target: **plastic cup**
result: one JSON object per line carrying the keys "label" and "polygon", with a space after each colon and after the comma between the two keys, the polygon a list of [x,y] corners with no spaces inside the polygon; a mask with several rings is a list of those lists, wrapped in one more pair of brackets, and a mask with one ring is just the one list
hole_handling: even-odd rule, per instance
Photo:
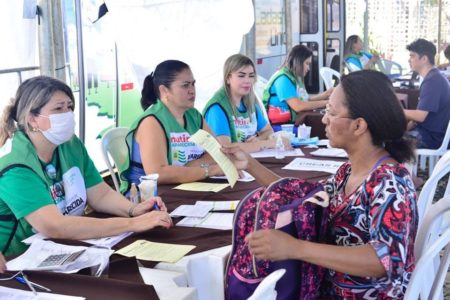
{"label": "plastic cup", "polygon": [[286,132],[293,133],[294,125],[295,124],[282,124],[281,126],[281,130],[284,132]]}
{"label": "plastic cup", "polygon": [[139,184],[139,188],[141,201],[144,201],[152,197],[157,196],[157,180],[159,176],[158,174],[154,173],[155,174],[150,174],[145,176],[141,176],[140,179],[141,183]]}
{"label": "plastic cup", "polygon": [[311,127],[309,126],[299,126],[298,129],[298,138],[301,139],[309,139],[310,137],[311,131]]}

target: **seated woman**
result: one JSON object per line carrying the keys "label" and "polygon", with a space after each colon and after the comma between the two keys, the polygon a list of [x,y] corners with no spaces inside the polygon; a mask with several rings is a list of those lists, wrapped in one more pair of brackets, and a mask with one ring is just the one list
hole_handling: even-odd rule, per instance
{"label": "seated woman", "polygon": [[[119,193],[111,189],[102,179],[88,155],[84,146],[74,134],[75,122],[73,111],[74,107],[74,98],[71,90],[65,83],[49,77],[39,76],[24,81],[20,86],[11,104],[4,109],[0,134],[0,225],[0,250],[6,255],[17,255],[26,250],[26,245],[20,242],[34,233],[39,232],[51,238],[78,239],[87,239],[111,236],[130,231],[139,232],[161,226],[168,228],[173,224],[164,204],[160,198],[152,198],[135,206]],[[82,216],[87,203],[96,211],[119,216],[115,218],[99,219]],[[151,211],[155,203],[160,207],[161,211]]]}
{"label": "seated woman", "polygon": [[345,44],[344,51],[344,59],[347,66],[350,72],[358,71],[364,69],[366,70],[372,68],[375,63],[379,60],[379,56],[375,54],[373,55],[369,53],[362,51],[364,46],[362,41],[360,37],[356,35],[352,35],[348,37],[348,38]]}
{"label": "seated woman", "polygon": [[203,113],[206,121],[220,143],[224,144],[237,143],[242,150],[246,152],[255,152],[265,148],[274,148],[276,140],[271,138],[273,131],[256,101],[256,97],[253,91],[253,86],[256,80],[256,74],[255,67],[250,58],[240,54],[236,54],[231,56],[225,61],[223,73],[224,77],[223,87],[218,90],[206,105]]}
{"label": "seated woman", "polygon": [[328,98],[332,91],[332,89],[326,91],[318,95],[310,96],[307,92],[304,85],[304,77],[309,71],[312,60],[312,51],[304,45],[295,45],[288,54],[285,61],[280,69],[270,79],[263,93],[263,103],[267,110],[270,123],[273,124],[294,123],[298,112],[312,110],[319,108],[325,107]]}
{"label": "seated woman", "polygon": [[201,129],[211,132],[201,115],[194,107],[195,97],[195,81],[189,66],[183,62],[175,60],[168,60],[161,63],[156,67],[155,71],[146,77],[142,91],[141,106],[145,111],[133,124],[127,137],[130,161],[128,169],[122,173],[120,177],[131,183],[139,184],[139,178],[146,174],[159,173],[158,183],[166,184],[198,181],[209,177],[223,174],[220,168],[204,150],[203,148],[188,140],[192,134]]}
{"label": "seated woman", "polygon": [[[414,243],[418,220],[415,189],[410,175],[402,163],[414,159],[414,151],[411,145],[411,141],[404,138],[407,122],[402,109],[396,97],[389,79],[381,73],[369,70],[352,73],[342,77],[341,82],[334,90],[322,121],[326,126],[326,132],[331,146],[345,149],[348,154],[349,162],[342,165],[334,176],[323,182],[325,189],[330,195],[330,202],[325,216],[328,221],[327,244],[322,244],[299,240],[278,230],[262,230],[251,233],[246,237],[251,253],[260,259],[269,260],[296,259],[319,265],[329,270],[322,291],[329,299],[393,299],[402,298],[414,267]],[[267,185],[279,178],[250,157],[245,158],[241,152],[230,147],[223,150],[242,160],[248,160],[248,170],[260,183]]]}

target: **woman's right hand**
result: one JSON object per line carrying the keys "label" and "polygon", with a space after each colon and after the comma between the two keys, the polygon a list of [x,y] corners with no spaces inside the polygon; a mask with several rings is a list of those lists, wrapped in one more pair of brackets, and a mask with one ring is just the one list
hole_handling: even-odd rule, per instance
{"label": "woman's right hand", "polygon": [[173,226],[172,220],[169,214],[165,211],[152,211],[130,219],[131,223],[131,231],[136,232],[141,232],[152,229],[159,226],[163,227],[167,229]]}
{"label": "woman's right hand", "polygon": [[239,146],[234,144],[231,144],[227,145],[222,145],[222,149],[221,147],[222,152],[226,154],[230,159],[238,170],[243,170],[247,169],[248,165],[248,161],[247,154],[241,150]]}

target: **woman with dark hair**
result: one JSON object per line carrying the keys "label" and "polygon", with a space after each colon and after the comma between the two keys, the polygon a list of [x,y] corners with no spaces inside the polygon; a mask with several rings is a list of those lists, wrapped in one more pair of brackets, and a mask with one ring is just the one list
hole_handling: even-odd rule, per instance
{"label": "woman with dark hair", "polygon": [[369,53],[363,51],[363,43],[361,39],[358,35],[352,35],[348,37],[344,47],[344,60],[346,65],[350,72],[369,69],[379,60],[379,56],[375,54],[373,55]]}
{"label": "woman with dark hair", "polygon": [[[415,189],[410,174],[402,163],[414,160],[414,151],[410,140],[404,139],[407,123],[403,111],[396,97],[389,79],[381,73],[374,71],[359,71],[342,77],[341,82],[333,91],[322,121],[326,126],[326,133],[331,146],[345,149],[348,154],[349,162],[342,165],[335,174],[323,183],[330,198],[329,205],[325,212],[327,223],[326,244],[322,244],[299,240],[278,230],[262,230],[251,233],[246,237],[251,253],[260,259],[271,260],[297,259],[318,265],[328,270],[322,291],[323,295],[333,299],[397,299],[402,298],[414,267],[414,243],[418,220]],[[267,185],[279,178],[250,157],[245,156],[234,148],[225,148],[224,152],[231,153],[243,160],[247,160],[249,165],[248,170],[260,183]]]}
{"label": "woman with dark hair", "polygon": [[281,67],[270,79],[264,91],[262,100],[267,110],[269,120],[271,124],[294,123],[297,112],[311,110],[325,106],[332,91],[332,88],[318,95],[310,96],[306,90],[304,83],[304,77],[309,71],[312,60],[312,51],[304,45],[295,45],[288,54],[285,61]]}
{"label": "woman with dark hair", "polygon": [[[28,247],[21,241],[37,232],[51,238],[74,239],[78,240],[111,236],[131,231],[139,232],[151,229],[157,226],[172,227],[171,219],[163,202],[157,196],[138,204],[133,204],[119,193],[113,190],[105,183],[94,165],[81,141],[75,136],[74,97],[70,88],[64,82],[45,76],[37,76],[24,81],[19,87],[15,97],[4,110],[0,128],[0,250],[6,255],[19,255]],[[118,217],[100,219],[83,216],[87,204],[96,211],[106,213]],[[160,207],[162,211],[152,211],[155,203]]]}
{"label": "woman with dark hair", "polygon": [[186,63],[176,60],[168,60],[161,63],[156,67],[155,71],[146,77],[142,91],[141,106],[146,111],[133,123],[127,136],[127,142],[129,149],[129,166],[120,176],[128,186],[122,186],[122,192],[126,192],[129,188],[129,184],[134,183],[138,184],[140,177],[146,174],[159,173],[158,183],[180,183],[196,181],[217,175],[223,175],[221,169],[203,149],[192,142],[188,141],[189,137],[200,129],[211,132],[201,115],[194,107],[195,97],[195,80],[189,67]]}

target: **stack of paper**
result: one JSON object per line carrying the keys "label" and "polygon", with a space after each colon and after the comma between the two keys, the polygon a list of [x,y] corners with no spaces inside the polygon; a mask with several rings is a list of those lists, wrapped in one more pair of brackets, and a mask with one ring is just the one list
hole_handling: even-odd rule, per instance
{"label": "stack of paper", "polygon": [[59,294],[51,293],[37,292],[38,295],[34,295],[33,292],[16,289],[9,288],[0,286],[0,299],[28,300],[80,300],[85,299],[84,297],[72,296],[68,296]]}
{"label": "stack of paper", "polygon": [[228,201],[196,201],[196,205],[201,204],[210,206],[212,211],[223,211],[230,210],[234,211],[236,208],[239,202],[239,200],[232,200]]}
{"label": "stack of paper", "polygon": [[348,157],[346,151],[342,149],[338,148],[323,148],[312,152],[310,154],[314,156],[337,157],[340,158],[346,158]]}
{"label": "stack of paper", "polygon": [[[113,236],[101,238],[82,240],[84,242],[101,247],[111,248],[121,241],[133,233],[131,232],[125,232],[125,233]],[[40,233],[36,233],[36,234],[25,239],[22,242],[26,244],[32,244],[34,241],[48,239],[46,236]]]}
{"label": "stack of paper", "polygon": [[203,218],[186,217],[176,224],[177,226],[196,227],[209,228],[213,229],[226,230],[231,230],[233,221],[233,213],[210,213]]}
{"label": "stack of paper", "polygon": [[344,162],[333,161],[329,160],[317,160],[302,158],[296,158],[282,169],[306,171],[317,171],[331,173],[335,174],[337,170]]}
{"label": "stack of paper", "polygon": [[157,243],[144,240],[138,240],[133,243],[115,252],[116,254],[120,254],[129,257],[135,257],[141,260],[155,261],[162,262],[175,263],[183,257],[189,252],[197,246],[191,245],[181,245],[161,243]]}
{"label": "stack of paper", "polygon": [[[271,157],[275,157],[277,153],[277,150],[275,149],[266,149],[258,152],[250,153],[250,155],[254,158],[260,158]],[[304,154],[301,149],[300,149],[296,148],[298,149],[288,150],[287,150],[283,152],[285,157],[292,156],[304,156]]]}
{"label": "stack of paper", "polygon": [[181,205],[169,214],[173,217],[193,217],[202,218],[206,216],[212,208],[212,206],[210,205],[205,205],[201,203],[197,203],[194,205]]}

